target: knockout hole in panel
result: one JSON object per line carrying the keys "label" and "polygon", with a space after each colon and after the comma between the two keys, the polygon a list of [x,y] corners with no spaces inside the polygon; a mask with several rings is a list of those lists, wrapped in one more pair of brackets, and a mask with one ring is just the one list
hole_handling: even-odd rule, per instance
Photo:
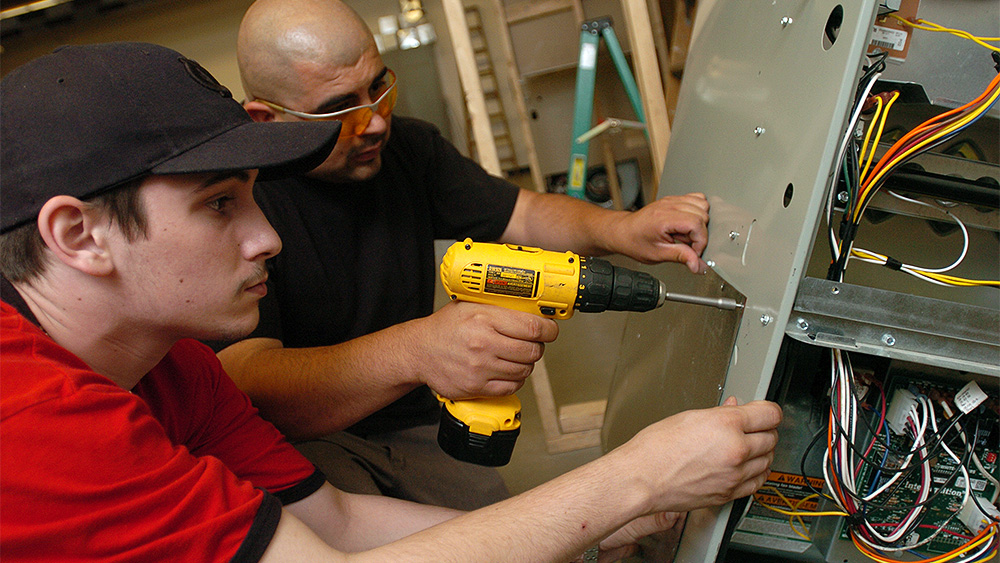
{"label": "knockout hole in panel", "polygon": [[836,5],[832,11],[828,19],[824,28],[823,39],[823,50],[829,50],[834,45],[839,35],[840,30],[843,23],[844,13],[842,5]]}
{"label": "knockout hole in panel", "polygon": [[787,208],[792,200],[793,192],[793,184],[789,183],[786,188],[783,197],[783,207]]}

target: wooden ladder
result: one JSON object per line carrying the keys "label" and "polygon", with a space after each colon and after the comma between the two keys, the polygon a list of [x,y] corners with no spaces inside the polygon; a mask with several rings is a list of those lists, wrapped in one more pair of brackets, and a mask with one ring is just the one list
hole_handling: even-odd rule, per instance
{"label": "wooden ladder", "polygon": [[[477,66],[488,118],[498,158],[502,169],[508,171],[519,168],[513,140],[501,97],[498,80],[484,30],[480,13],[478,7],[470,6],[465,8],[465,13],[473,55]],[[466,127],[468,152],[470,156],[478,155],[471,117],[466,109]]]}

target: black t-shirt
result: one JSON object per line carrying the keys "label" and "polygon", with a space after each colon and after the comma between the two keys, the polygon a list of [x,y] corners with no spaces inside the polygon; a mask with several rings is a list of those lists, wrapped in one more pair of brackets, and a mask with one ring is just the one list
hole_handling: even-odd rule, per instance
{"label": "black t-shirt", "polygon": [[[283,250],[269,262],[268,294],[261,303],[261,322],[252,336],[280,339],[287,349],[338,344],[433,312],[435,283],[439,283],[434,253],[434,240],[471,238],[478,241],[496,240],[505,230],[518,194],[518,187],[486,173],[477,164],[461,155],[430,123],[394,115],[389,142],[382,154],[382,168],[376,176],[364,182],[333,184],[307,178],[295,178],[256,184],[255,197],[283,241]],[[349,429],[360,435],[437,422],[440,407],[428,388],[423,386]]]}

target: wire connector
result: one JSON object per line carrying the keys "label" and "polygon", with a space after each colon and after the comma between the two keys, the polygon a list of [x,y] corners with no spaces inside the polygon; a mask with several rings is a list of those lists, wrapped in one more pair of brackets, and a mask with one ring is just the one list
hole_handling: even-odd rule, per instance
{"label": "wire connector", "polygon": [[[983,530],[997,520],[1000,520],[1000,511],[986,499],[981,497],[977,497],[978,503],[970,501],[966,502],[957,515],[960,521],[975,535],[979,534]],[[979,507],[980,505],[986,512],[981,511]]]}
{"label": "wire connector", "polygon": [[886,418],[887,423],[891,431],[898,435],[903,435],[905,432],[907,419],[911,411],[915,408],[917,401],[916,396],[909,390],[900,388],[895,390],[889,408]]}

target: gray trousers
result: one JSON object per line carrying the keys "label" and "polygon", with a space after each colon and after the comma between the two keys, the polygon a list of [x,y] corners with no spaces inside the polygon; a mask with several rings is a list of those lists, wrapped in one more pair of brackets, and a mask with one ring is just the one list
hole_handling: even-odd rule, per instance
{"label": "gray trousers", "polygon": [[295,443],[295,447],[324,473],[331,484],[345,492],[380,495],[463,510],[474,510],[510,497],[509,491],[495,468],[480,466],[456,460],[441,450],[436,441],[438,425],[428,425],[362,438],[342,431],[319,439]]}

